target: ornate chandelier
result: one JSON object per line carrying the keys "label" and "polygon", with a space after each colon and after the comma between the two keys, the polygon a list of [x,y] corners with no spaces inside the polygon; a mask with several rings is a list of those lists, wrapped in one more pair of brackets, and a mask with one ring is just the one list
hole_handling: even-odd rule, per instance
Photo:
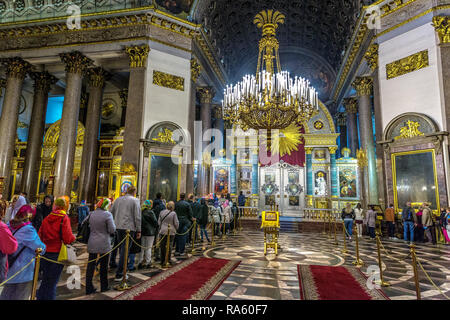
{"label": "ornate chandelier", "polygon": [[[262,28],[262,38],[259,43],[259,55],[256,75],[245,75],[242,81],[233,86],[229,85],[224,91],[223,109],[224,119],[229,121],[233,124],[238,125],[245,131],[249,129],[281,130],[295,124],[307,123],[318,110],[319,106],[318,94],[307,79],[299,77],[292,78],[289,73],[281,70],[279,55],[279,43],[276,37],[276,30],[279,24],[284,24],[285,16],[278,11],[269,10],[261,12],[255,16],[254,21],[258,28]],[[270,139],[270,133],[267,138],[267,149],[270,149]],[[275,74],[275,64],[277,69]]]}

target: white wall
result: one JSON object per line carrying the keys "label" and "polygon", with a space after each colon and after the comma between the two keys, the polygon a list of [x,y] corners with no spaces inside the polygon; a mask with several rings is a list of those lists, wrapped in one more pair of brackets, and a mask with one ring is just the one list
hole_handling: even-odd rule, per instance
{"label": "white wall", "polygon": [[[379,61],[380,71],[379,75],[383,132],[392,119],[401,114],[408,112],[416,112],[425,114],[433,119],[438,125],[441,130],[445,130],[442,113],[441,96],[442,89],[439,81],[437,48],[435,30],[431,22],[379,44]],[[420,70],[409,73],[393,79],[387,80],[386,73],[386,65],[390,63],[416,53],[428,49],[429,59],[430,66]]]}
{"label": "white wall", "polygon": [[[188,122],[188,114],[190,99],[191,82],[190,79],[190,59],[180,57],[166,53],[150,47],[151,51],[149,52],[147,72],[147,86],[145,99],[144,120],[142,138],[145,138],[145,135],[150,128],[157,123],[164,121],[170,121],[175,123],[181,127],[187,130]],[[185,78],[184,91],[177,90],[158,86],[153,84],[153,72],[154,70],[163,72]]]}

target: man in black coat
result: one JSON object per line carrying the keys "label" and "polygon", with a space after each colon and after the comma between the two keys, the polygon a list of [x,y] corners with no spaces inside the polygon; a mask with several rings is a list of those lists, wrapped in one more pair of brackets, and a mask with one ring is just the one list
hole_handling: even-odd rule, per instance
{"label": "man in black coat", "polygon": [[175,255],[181,255],[185,254],[185,248],[188,235],[187,230],[188,232],[192,222],[196,220],[193,216],[193,211],[191,205],[185,199],[186,196],[185,193],[180,193],[180,200],[175,205],[175,211],[177,215],[179,222],[179,226],[176,237],[175,236],[176,246]]}
{"label": "man in black coat", "polygon": [[37,206],[35,216],[32,221],[32,224],[37,231],[39,231],[41,225],[44,218],[48,216],[52,211],[53,201],[53,196],[49,195],[48,195],[44,197],[44,202]]}

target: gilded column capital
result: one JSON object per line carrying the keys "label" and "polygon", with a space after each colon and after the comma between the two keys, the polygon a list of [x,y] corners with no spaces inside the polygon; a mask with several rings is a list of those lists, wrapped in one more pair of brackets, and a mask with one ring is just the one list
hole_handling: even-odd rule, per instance
{"label": "gilded column capital", "polygon": [[89,66],[93,64],[93,61],[78,51],[75,51],[67,53],[62,53],[59,55],[64,64],[66,65],[65,70],[67,73],[84,74],[87,70]]}
{"label": "gilded column capital", "polygon": [[34,85],[35,91],[39,91],[47,93],[50,91],[50,87],[55,84],[58,80],[57,78],[46,71],[42,72],[32,72],[31,71],[30,76],[34,81]]}
{"label": "gilded column capital", "polygon": [[336,152],[338,148],[337,146],[335,146],[327,148],[329,149],[330,154],[336,154]]}
{"label": "gilded column capital", "polygon": [[199,87],[201,88],[197,88],[197,90],[199,94],[201,103],[203,104],[207,104],[211,103],[215,95],[215,90],[211,87]]}
{"label": "gilded column capital", "polygon": [[365,54],[365,58],[369,66],[371,67],[372,71],[375,71],[378,67],[378,60],[379,56],[378,52],[379,46],[378,44],[372,44],[368,49],[366,53]]}
{"label": "gilded column capital", "polygon": [[356,114],[358,110],[357,104],[357,100],[354,98],[348,98],[344,99],[344,105],[345,109],[348,114]]}
{"label": "gilded column capital", "polygon": [[125,48],[125,50],[129,57],[130,61],[130,68],[145,68],[146,66],[148,55],[150,51],[149,44],[144,44],[146,45],[138,46],[130,46]]}
{"label": "gilded column capital", "polygon": [[345,112],[339,112],[337,115],[336,120],[337,126],[346,126],[347,117]]}
{"label": "gilded column capital", "polygon": [[8,78],[10,77],[13,78],[24,79],[27,73],[31,71],[31,64],[19,57],[16,57],[12,58],[7,58],[1,59],[1,62],[6,69],[6,73]]}
{"label": "gilded column capital", "polygon": [[310,147],[306,147],[305,150],[305,151],[307,155],[311,155],[314,148]]}
{"label": "gilded column capital", "polygon": [[122,108],[126,108],[127,107],[128,93],[128,89],[125,88],[125,89],[120,90],[119,92],[119,96],[121,100],[121,104]]}
{"label": "gilded column capital", "polygon": [[214,114],[214,118],[217,119],[223,119],[222,108],[222,106],[216,106],[218,105],[214,106],[213,110]]}
{"label": "gilded column capital", "polygon": [[446,44],[450,43],[450,16],[437,16],[433,17],[433,25],[435,29],[438,34],[440,41],[441,44]]}
{"label": "gilded column capital", "polygon": [[357,77],[353,83],[352,86],[356,89],[358,97],[359,96],[370,96],[372,92],[373,83],[373,79],[369,77]]}
{"label": "gilded column capital", "polygon": [[191,80],[195,83],[198,79],[201,73],[202,68],[201,67],[197,59],[196,58],[192,58],[190,62],[191,72]]}
{"label": "gilded column capital", "polygon": [[96,68],[92,68],[88,69],[88,80],[89,86],[94,87],[101,88],[105,85],[105,80],[109,78],[110,74],[105,70],[101,67],[94,67]]}

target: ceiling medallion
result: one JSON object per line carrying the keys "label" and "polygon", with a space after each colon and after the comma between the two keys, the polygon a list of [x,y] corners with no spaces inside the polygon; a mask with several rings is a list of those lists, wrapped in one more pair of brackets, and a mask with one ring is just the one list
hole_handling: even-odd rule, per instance
{"label": "ceiling medallion", "polygon": [[259,55],[256,75],[245,75],[243,80],[234,86],[230,85],[225,89],[223,107],[224,120],[228,120],[239,126],[245,131],[249,129],[262,130],[268,130],[269,134],[267,138],[267,149],[271,149],[271,137],[270,130],[282,130],[296,123],[300,124],[308,122],[318,111],[319,106],[318,93],[310,84],[309,80],[299,77],[291,78],[289,72],[282,71],[279,56],[279,43],[276,37],[277,25],[285,23],[285,16],[278,11],[268,10],[261,12],[255,16],[254,21],[258,28],[262,29],[262,38],[259,43]]}

